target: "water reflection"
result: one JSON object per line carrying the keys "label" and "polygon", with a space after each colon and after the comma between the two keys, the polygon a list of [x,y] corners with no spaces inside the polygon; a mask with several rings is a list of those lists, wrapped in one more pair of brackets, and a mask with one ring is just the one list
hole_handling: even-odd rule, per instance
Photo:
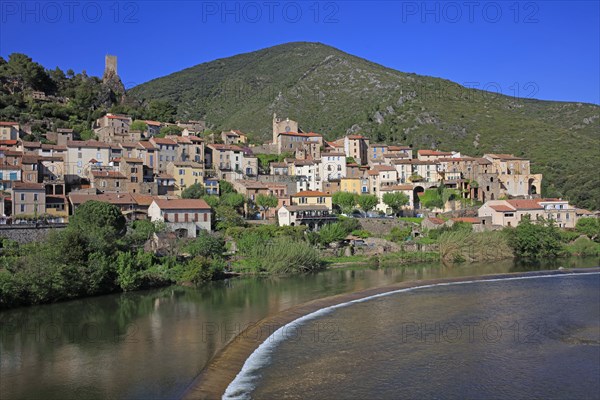
{"label": "water reflection", "polygon": [[[0,399],[24,398],[67,399],[94,398],[165,399],[179,397],[216,352],[224,346],[248,325],[295,305],[318,298],[410,280],[512,272],[534,269],[548,269],[548,263],[537,266],[514,265],[510,262],[448,266],[430,264],[408,267],[386,266],[380,269],[360,267],[337,269],[302,276],[241,278],[212,283],[197,289],[177,287],[141,292],[109,295],[49,305],[0,312]],[[579,260],[576,267],[597,266],[597,260]],[[562,259],[554,268],[561,266],[576,266]]]}

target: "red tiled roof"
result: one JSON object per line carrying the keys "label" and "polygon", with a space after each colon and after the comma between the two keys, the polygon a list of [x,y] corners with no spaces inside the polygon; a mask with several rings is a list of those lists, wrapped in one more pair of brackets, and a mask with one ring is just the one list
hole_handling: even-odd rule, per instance
{"label": "red tiled roof", "polygon": [[17,144],[17,140],[0,140],[0,145],[15,145]]}
{"label": "red tiled roof", "polygon": [[160,126],[161,124],[161,122],[149,120],[145,120],[144,122],[148,125]]}
{"label": "red tiled roof", "polygon": [[41,148],[41,142],[33,142],[23,141],[22,143],[23,147]]}
{"label": "red tiled roof", "polygon": [[16,122],[8,122],[0,121],[0,126],[9,126],[20,125]]}
{"label": "red tiled roof", "polygon": [[433,223],[437,225],[441,225],[445,223],[446,222],[442,219],[435,217],[429,217],[428,219]]}
{"label": "red tiled roof", "polygon": [[96,178],[103,178],[122,179],[126,179],[126,177],[121,173],[117,171],[101,171],[95,170],[90,173]]}
{"label": "red tiled roof", "polygon": [[174,141],[170,139],[164,138],[160,138],[154,137],[150,139],[153,142],[157,144],[170,145],[175,145],[178,144]]}
{"label": "red tiled roof", "polygon": [[155,203],[162,209],[170,210],[195,209],[211,209],[211,207],[207,204],[205,200],[199,199],[174,199],[170,200],[164,199],[154,199],[154,203]]}
{"label": "red tiled roof", "polygon": [[132,117],[127,116],[113,115],[105,115],[106,118],[110,119],[114,119],[127,120],[131,118]]}
{"label": "red tiled roof", "polygon": [[516,210],[514,208],[504,205],[490,205],[490,208],[494,209],[495,211],[502,212],[511,212]]}
{"label": "red tiled roof", "polygon": [[540,200],[520,199],[515,199],[513,200],[507,200],[508,203],[515,208],[519,210],[520,209],[528,210],[535,209],[543,209],[543,207],[537,202]]}
{"label": "red tiled roof", "polygon": [[72,148],[76,147],[97,148],[110,148],[110,144],[102,142],[96,140],[78,141],[72,140],[74,141],[67,141],[67,147]]}
{"label": "red tiled roof", "polygon": [[349,138],[347,139],[354,140],[367,139],[367,138],[361,135],[351,135],[347,136]]}
{"label": "red tiled roof", "polygon": [[13,190],[45,190],[45,188],[44,184],[40,183],[17,182],[14,182],[13,185]]}
{"label": "red tiled roof", "polygon": [[96,201],[107,202],[111,204],[134,204],[136,203],[131,194],[127,193],[113,193],[91,194],[83,194],[71,193],[69,196],[70,202],[76,205],[85,203],[87,201],[94,200]]}
{"label": "red tiled roof", "polygon": [[244,150],[240,147],[235,145],[221,144],[209,144],[208,147],[215,149],[213,150],[226,151],[242,151]]}
{"label": "red tiled roof", "polygon": [[387,165],[377,165],[373,167],[373,168],[378,171],[396,171],[395,168],[392,167]]}
{"label": "red tiled roof", "polygon": [[404,146],[392,145],[394,146],[389,146],[389,151],[396,151],[405,150],[409,150],[412,149],[408,146]]}
{"label": "red tiled roof", "polygon": [[479,224],[480,222],[479,218],[473,217],[460,217],[456,218],[451,218],[452,221],[457,222],[463,222],[473,224]]}
{"label": "red tiled roof", "polygon": [[138,145],[146,149],[156,149],[156,147],[151,143],[147,141],[142,141],[138,142]]}
{"label": "red tiled roof", "polygon": [[418,150],[418,154],[420,155],[427,156],[439,156],[452,155],[452,153],[450,152],[445,152],[434,150]]}
{"label": "red tiled roof", "polygon": [[327,197],[331,197],[331,195],[329,195],[323,192],[317,191],[302,191],[291,196],[294,197],[321,197],[325,196]]}
{"label": "red tiled roof", "polygon": [[380,189],[382,191],[394,191],[401,190],[399,191],[413,190],[413,187],[410,185],[394,185],[390,186],[385,186]]}

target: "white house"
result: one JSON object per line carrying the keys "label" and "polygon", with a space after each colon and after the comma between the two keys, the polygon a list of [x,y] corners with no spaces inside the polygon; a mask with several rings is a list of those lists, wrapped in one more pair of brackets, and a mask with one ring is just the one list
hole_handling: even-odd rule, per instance
{"label": "white house", "polygon": [[202,229],[211,232],[212,209],[203,199],[154,199],[148,209],[148,215],[152,222],[160,221],[166,223],[170,230],[175,232],[182,237],[196,237]]}

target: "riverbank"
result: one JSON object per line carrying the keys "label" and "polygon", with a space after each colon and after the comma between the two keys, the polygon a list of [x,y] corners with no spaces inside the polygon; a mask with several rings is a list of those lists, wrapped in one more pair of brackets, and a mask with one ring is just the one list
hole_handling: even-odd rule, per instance
{"label": "riverbank", "polygon": [[[183,398],[187,400],[196,399],[210,399],[222,397],[229,386],[243,369],[252,369],[250,358],[254,352],[268,340],[273,341],[285,339],[286,335],[285,327],[289,328],[287,335],[295,334],[303,321],[311,315],[329,307],[337,307],[375,296],[389,294],[400,290],[439,285],[458,284],[511,278],[515,279],[520,278],[526,279],[531,277],[591,273],[600,273],[600,268],[591,268],[502,274],[429,280],[413,282],[404,282],[342,295],[334,296],[309,302],[289,309],[273,316],[267,317],[242,332],[227,346],[214,357],[210,363],[201,373],[188,388]],[[273,337],[275,334],[283,337]]]}

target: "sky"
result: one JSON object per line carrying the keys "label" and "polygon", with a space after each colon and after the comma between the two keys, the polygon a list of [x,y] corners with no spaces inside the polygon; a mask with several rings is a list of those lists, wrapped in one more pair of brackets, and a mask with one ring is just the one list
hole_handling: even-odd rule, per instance
{"label": "sky", "polygon": [[118,73],[127,88],[198,64],[287,42],[302,41],[319,42],[397,70],[444,78],[465,85],[518,97],[600,104],[600,1],[594,1],[390,1],[120,1],[18,1],[0,0],[0,55],[6,59],[13,52],[24,53],[48,68],[72,69],[101,77],[104,66],[104,55],[110,54],[118,56]]}

